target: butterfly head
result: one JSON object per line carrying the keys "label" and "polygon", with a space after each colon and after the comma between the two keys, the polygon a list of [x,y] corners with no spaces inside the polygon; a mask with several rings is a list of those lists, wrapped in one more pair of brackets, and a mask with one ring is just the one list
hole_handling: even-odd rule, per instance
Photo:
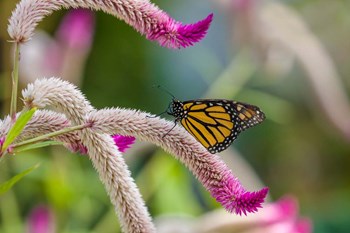
{"label": "butterfly head", "polygon": [[173,97],[173,101],[171,102],[167,111],[168,114],[173,116],[177,119],[179,119],[183,117],[184,116],[184,112],[183,107],[184,106],[183,102],[180,101],[174,98]]}

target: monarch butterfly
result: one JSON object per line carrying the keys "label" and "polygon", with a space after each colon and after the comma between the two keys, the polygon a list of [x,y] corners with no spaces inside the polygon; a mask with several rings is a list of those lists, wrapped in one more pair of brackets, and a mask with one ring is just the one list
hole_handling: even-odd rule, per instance
{"label": "monarch butterfly", "polygon": [[183,102],[173,98],[173,100],[166,112],[175,117],[175,123],[179,121],[184,128],[193,136],[211,153],[218,153],[228,148],[241,132],[262,122],[265,118],[265,114],[256,106],[240,102],[222,99],[204,99],[183,101]]}

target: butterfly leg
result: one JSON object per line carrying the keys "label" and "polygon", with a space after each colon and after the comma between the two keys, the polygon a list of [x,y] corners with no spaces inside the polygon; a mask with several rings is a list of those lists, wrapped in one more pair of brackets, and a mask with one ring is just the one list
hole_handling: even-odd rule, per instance
{"label": "butterfly leg", "polygon": [[169,134],[176,126],[177,122],[177,118],[174,122],[174,126],[165,134],[161,137],[163,138]]}

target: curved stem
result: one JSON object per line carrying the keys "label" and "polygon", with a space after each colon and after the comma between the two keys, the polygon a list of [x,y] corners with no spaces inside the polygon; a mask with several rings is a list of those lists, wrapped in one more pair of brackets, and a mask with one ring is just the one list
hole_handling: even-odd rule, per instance
{"label": "curved stem", "polygon": [[20,51],[20,47],[19,43],[15,43],[14,60],[14,65],[12,75],[12,92],[11,96],[10,115],[13,123],[16,119],[17,105],[17,97],[18,83],[19,69]]}
{"label": "curved stem", "polygon": [[11,148],[12,149],[36,143],[42,141],[61,135],[77,130],[80,130],[89,127],[88,125],[84,124],[80,125],[65,128],[61,130],[45,134],[22,142],[18,143],[12,145]]}

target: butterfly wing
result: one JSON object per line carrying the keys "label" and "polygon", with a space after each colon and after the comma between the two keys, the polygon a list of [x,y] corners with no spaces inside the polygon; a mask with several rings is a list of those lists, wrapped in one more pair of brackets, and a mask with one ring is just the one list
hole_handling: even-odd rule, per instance
{"label": "butterfly wing", "polygon": [[181,118],[181,123],[186,130],[190,133],[211,153],[216,153],[224,150],[236,139],[240,132],[261,122],[265,119],[263,112],[256,106],[243,103],[226,100],[195,100],[183,102],[183,111],[185,112],[184,117]]}

